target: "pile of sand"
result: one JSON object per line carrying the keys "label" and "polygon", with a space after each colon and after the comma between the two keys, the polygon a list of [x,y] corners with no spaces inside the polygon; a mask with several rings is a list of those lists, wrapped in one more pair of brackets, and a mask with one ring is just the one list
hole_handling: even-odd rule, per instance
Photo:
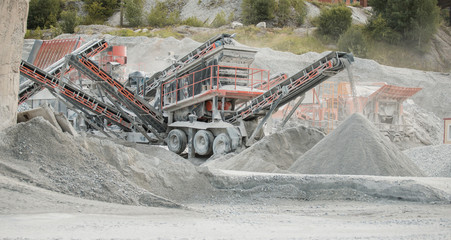
{"label": "pile of sand", "polygon": [[265,137],[239,154],[232,155],[231,157],[226,156],[222,158],[209,160],[202,166],[207,166],[222,169],[247,171],[260,172],[285,172],[293,164],[296,159],[310,149],[324,137],[324,134],[313,128],[307,128],[303,126],[299,126],[294,128],[288,128],[281,131]]}
{"label": "pile of sand", "polygon": [[442,144],[443,145],[430,146],[413,148],[403,151],[427,176],[434,177],[451,177],[451,145]]}
{"label": "pile of sand", "polygon": [[413,162],[405,155],[392,143],[381,134],[378,129],[361,114],[353,114],[347,119],[335,130],[297,160],[288,170],[295,173],[312,174],[331,174],[354,175],[370,175],[393,176],[423,176],[423,174]]}
{"label": "pile of sand", "polygon": [[[34,118],[28,122],[19,124],[6,130],[0,134],[0,175],[17,179],[53,191],[88,199],[134,205],[163,206],[178,206],[171,201],[181,199],[184,193],[186,198],[193,196],[198,197],[196,192],[203,193],[196,188],[207,189],[207,183],[191,164],[178,156],[160,148],[151,149],[151,153],[144,154],[134,149],[116,144],[111,141],[92,138],[74,138],[68,134],[60,132],[43,118]],[[155,195],[155,193],[163,195],[171,200]]]}

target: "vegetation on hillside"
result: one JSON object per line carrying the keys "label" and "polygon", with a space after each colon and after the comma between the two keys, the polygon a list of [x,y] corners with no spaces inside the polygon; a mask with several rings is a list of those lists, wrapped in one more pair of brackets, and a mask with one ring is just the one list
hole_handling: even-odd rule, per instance
{"label": "vegetation on hillside", "polygon": [[276,26],[281,27],[285,26],[289,24],[296,26],[300,26],[304,21],[306,14],[306,8],[305,4],[303,0],[243,0],[242,5],[242,20],[247,24],[256,24],[260,22],[264,21]]}
{"label": "vegetation on hillside", "polygon": [[394,1],[386,0],[370,0],[369,3],[373,8],[375,14],[368,25],[367,30],[373,37],[378,36],[379,39],[393,43],[411,44],[421,48],[428,43],[431,38],[438,28],[440,19],[440,9],[437,5],[437,0],[421,0],[423,1],[413,0]]}
{"label": "vegetation on hillside", "polygon": [[328,36],[334,39],[338,39],[340,35],[344,33],[351,25],[352,21],[352,13],[350,9],[345,6],[338,5],[333,7],[327,8],[322,9],[320,14],[318,18],[318,32],[323,35]]}
{"label": "vegetation on hillside", "polygon": [[60,16],[63,2],[62,0],[31,0],[29,4],[29,11],[28,15],[27,24],[28,29],[36,29],[38,26],[40,29],[45,28],[49,28],[52,26],[56,26],[58,20]]}
{"label": "vegetation on hillside", "polygon": [[[255,47],[269,47],[276,50],[292,52],[296,54],[300,54],[311,51],[322,52],[328,50],[337,50],[351,52],[360,57],[375,59],[381,63],[389,65],[422,69],[432,68],[419,60],[427,49],[428,43],[439,25],[439,20],[446,21],[449,16],[445,14],[440,15],[440,11],[436,6],[437,0],[426,0],[422,1],[412,0],[399,1],[377,0],[370,0],[375,13],[367,25],[352,25],[351,12],[347,6],[312,2],[320,6],[321,10],[320,16],[311,21],[318,28],[314,34],[308,30],[294,30],[303,23],[306,13],[306,7],[303,0],[243,0],[241,16],[228,15],[224,12],[219,12],[210,25],[193,16],[182,21],[180,13],[188,0],[164,0],[156,1],[154,7],[148,12],[144,12],[144,0],[84,0],[88,16],[82,19],[77,14],[77,9],[70,4],[73,0],[31,0],[30,4],[29,23],[26,38],[40,38],[51,35],[56,36],[62,32],[73,33],[78,24],[103,23],[108,16],[119,9],[122,2],[125,17],[128,21],[128,26],[136,28],[141,27],[161,28],[153,31],[134,31],[130,29],[119,29],[109,34],[124,36],[174,37],[179,39],[185,37],[175,29],[180,25],[217,28],[230,24],[233,20],[244,21],[247,25],[241,28],[233,29],[224,28],[211,30],[207,32],[189,35],[196,40],[201,41],[221,32],[237,33],[236,40],[244,44]],[[203,5],[216,8],[225,3],[220,0],[198,3]],[[280,27],[260,29],[253,25],[261,21],[266,21],[269,26]]]}

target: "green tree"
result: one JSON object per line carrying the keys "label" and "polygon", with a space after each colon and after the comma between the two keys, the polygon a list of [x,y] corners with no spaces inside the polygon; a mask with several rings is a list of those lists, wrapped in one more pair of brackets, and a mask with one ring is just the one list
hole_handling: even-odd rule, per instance
{"label": "green tree", "polygon": [[62,19],[61,27],[64,33],[74,33],[75,27],[79,25],[80,21],[80,19],[77,14],[77,11],[75,10],[69,10],[67,11],[63,11],[61,14],[61,21]]}
{"label": "green tree", "polygon": [[359,57],[366,57],[367,52],[367,48],[366,47],[367,41],[365,41],[365,38],[363,32],[363,27],[358,25],[354,25],[349,28],[345,33],[341,35],[338,41],[338,47],[340,51],[348,52],[352,52],[354,54]]}
{"label": "green tree", "polygon": [[61,0],[31,0],[29,4],[29,10],[27,22],[27,27],[30,29],[34,29],[38,27],[43,28],[47,28],[51,26],[51,25],[55,26],[60,15],[62,2]]}
{"label": "green tree", "polygon": [[273,13],[276,6],[276,4],[275,0],[243,0],[242,5],[242,15],[243,19],[246,24],[254,24],[258,23],[262,21],[268,21],[274,19],[274,15]]}
{"label": "green tree", "polygon": [[148,24],[154,27],[163,27],[173,25],[180,23],[180,12],[176,6],[174,6],[175,2],[174,3],[170,1],[168,2],[163,2],[157,1],[155,5],[151,10],[147,18],[148,22]]}
{"label": "green tree", "polygon": [[126,0],[124,1],[125,7],[125,17],[128,21],[130,26],[134,27],[142,25],[143,21],[143,12],[144,0]]}
{"label": "green tree", "polygon": [[211,26],[216,27],[220,27],[226,25],[228,23],[226,19],[226,14],[222,11],[216,15],[214,20],[212,21]]}
{"label": "green tree", "polygon": [[407,42],[416,43],[420,47],[429,41],[438,28],[440,19],[440,10],[437,4],[437,0],[405,0],[401,1],[385,0],[369,0],[369,5],[371,5],[376,14],[381,16],[386,22],[387,28],[399,34],[400,34],[402,40],[406,40]]}
{"label": "green tree", "polygon": [[305,16],[306,16],[306,9],[305,4],[303,0],[279,0],[277,4],[276,11],[275,13],[277,21],[276,20],[276,25],[282,27],[288,24],[289,23],[294,23],[295,25],[299,25],[303,24]]}
{"label": "green tree", "polygon": [[88,13],[88,17],[86,18],[85,23],[89,24],[92,23],[102,23],[109,17],[110,17],[119,6],[120,2],[120,0],[84,0],[85,4],[85,9]]}
{"label": "green tree", "polygon": [[345,6],[335,6],[330,8],[324,8],[321,12],[318,19],[318,30],[320,34],[330,36],[335,39],[336,39],[350,27],[352,22],[352,11]]}

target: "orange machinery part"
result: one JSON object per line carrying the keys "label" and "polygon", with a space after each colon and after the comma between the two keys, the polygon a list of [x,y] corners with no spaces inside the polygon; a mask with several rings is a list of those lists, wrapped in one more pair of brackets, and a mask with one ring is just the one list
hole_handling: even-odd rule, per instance
{"label": "orange machinery part", "polygon": [[[213,107],[213,105],[212,101],[207,101],[205,105],[207,111],[212,111]],[[231,102],[225,102],[224,106],[224,110],[230,110],[232,106]],[[220,101],[218,101],[218,110],[221,110],[222,106],[222,102]]]}

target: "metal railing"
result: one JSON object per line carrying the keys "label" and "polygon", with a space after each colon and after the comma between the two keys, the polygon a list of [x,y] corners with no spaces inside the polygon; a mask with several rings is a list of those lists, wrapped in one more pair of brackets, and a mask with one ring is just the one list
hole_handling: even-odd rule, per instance
{"label": "metal railing", "polygon": [[217,65],[212,65],[207,67],[163,83],[161,87],[162,96],[161,101],[161,106],[164,107],[178,103],[183,100],[195,98],[200,95],[204,95],[214,92],[234,92],[246,96],[249,94],[261,93],[270,89],[273,85],[269,84],[270,81],[270,74],[269,70],[253,68],[240,67]]}

